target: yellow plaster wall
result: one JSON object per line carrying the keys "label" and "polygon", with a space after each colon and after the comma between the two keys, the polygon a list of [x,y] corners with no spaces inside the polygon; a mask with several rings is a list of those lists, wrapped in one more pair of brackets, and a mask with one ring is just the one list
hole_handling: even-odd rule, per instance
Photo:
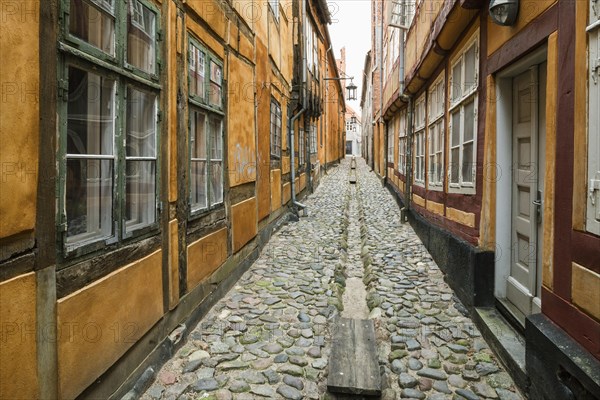
{"label": "yellow plaster wall", "polygon": [[500,47],[518,33],[533,20],[544,12],[549,8],[556,3],[556,0],[527,0],[519,2],[519,12],[517,21],[515,25],[510,27],[501,27],[493,23],[489,17],[488,20],[488,56],[492,54]]}
{"label": "yellow plaster wall", "polygon": [[412,202],[422,207],[424,207],[426,206],[425,199],[422,197],[413,193],[412,196]]}
{"label": "yellow plaster wall", "polygon": [[227,227],[208,235],[188,245],[187,252],[187,284],[190,291],[194,288],[224,263],[227,258],[228,252],[227,238],[228,240]]}
{"label": "yellow plaster wall", "polygon": [[454,208],[448,207],[446,210],[446,217],[453,221],[469,227],[475,227],[475,214],[462,211]]}
{"label": "yellow plaster wall", "polygon": [[291,184],[288,182],[283,185],[282,192],[282,205],[284,205],[288,203],[290,201],[291,197]]}
{"label": "yellow plaster wall", "polygon": [[242,248],[247,243],[255,237],[257,233],[257,201],[255,196],[242,202],[232,206],[232,216],[231,223],[233,246],[233,251],[236,252]]}
{"label": "yellow plaster wall", "polygon": [[179,260],[178,230],[178,221],[176,219],[169,221],[169,248],[168,259],[169,281],[169,307],[172,311],[179,302],[180,291],[179,290],[179,265],[178,258]]}
{"label": "yellow plaster wall", "polygon": [[228,113],[228,151],[229,181],[231,187],[236,186],[256,180],[256,161],[255,118],[254,102],[248,98],[247,93],[253,93],[251,84],[254,79],[253,67],[233,55],[229,59],[229,84],[228,109],[236,111]]}
{"label": "yellow plaster wall", "polygon": [[36,280],[34,272],[0,283],[0,325],[2,329],[0,339],[0,399],[32,399],[39,398],[38,390],[37,367],[36,314]]}
{"label": "yellow plaster wall", "polygon": [[573,303],[595,319],[600,320],[600,275],[583,267],[580,264],[572,263],[572,297]]}
{"label": "yellow plaster wall", "polygon": [[2,8],[0,28],[0,53],[6,56],[0,69],[0,168],[0,238],[4,238],[34,229],[36,214],[36,200],[38,173],[39,117],[39,0],[23,0],[11,2],[2,2]]}
{"label": "yellow plaster wall", "polygon": [[[497,180],[496,157],[496,101],[489,101],[486,106],[484,148],[484,175],[482,189],[482,206],[480,222],[480,231],[479,244],[482,248],[491,250],[495,248],[495,232],[496,184]],[[489,75],[486,80],[487,94],[487,99],[496,99],[496,83],[493,76]]]}
{"label": "yellow plaster wall", "polygon": [[[224,39],[226,38],[227,26],[227,19],[225,14],[216,0],[203,0],[201,1],[188,1],[184,3],[188,6],[187,7],[207,23],[218,36]],[[245,1],[240,3],[246,3]],[[190,21],[189,17],[187,21]]]}
{"label": "yellow plaster wall", "polygon": [[429,200],[427,200],[426,205],[426,209],[436,214],[444,216],[444,204],[439,203]]}
{"label": "yellow plaster wall", "polygon": [[58,301],[57,308],[57,320],[59,335],[58,350],[59,399],[71,399],[77,396],[112,365],[160,319],[163,314],[162,251],[158,250],[136,262],[128,265],[84,288]]}
{"label": "yellow plaster wall", "polygon": [[277,169],[271,171],[271,211],[273,212],[281,208],[282,199],[281,186],[281,170]]}
{"label": "yellow plaster wall", "polygon": [[556,31],[548,37],[547,73],[546,96],[546,154],[545,158],[543,216],[544,214],[542,260],[542,277],[543,285],[552,290],[554,286],[553,271],[554,249],[554,234],[555,170],[556,162],[555,158],[556,150],[556,141],[558,74],[558,35]]}
{"label": "yellow plaster wall", "polygon": [[288,156],[283,156],[282,159],[281,163],[282,165],[282,172],[283,174],[287,174],[291,172],[291,166],[290,157]]}
{"label": "yellow plaster wall", "polygon": [[300,176],[300,180],[299,187],[300,185],[300,190],[304,190],[305,187],[306,189],[307,179],[307,175],[306,173],[302,173]]}

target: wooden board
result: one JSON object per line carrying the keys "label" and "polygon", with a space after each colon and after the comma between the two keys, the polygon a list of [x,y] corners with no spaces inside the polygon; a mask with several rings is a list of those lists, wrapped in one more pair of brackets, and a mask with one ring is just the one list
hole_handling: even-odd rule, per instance
{"label": "wooden board", "polygon": [[377,356],[374,325],[372,320],[364,320],[340,318],[336,324],[333,334],[333,343],[329,366],[328,383],[328,390],[333,393],[343,393],[361,395],[370,395],[377,396],[381,394],[381,380]]}

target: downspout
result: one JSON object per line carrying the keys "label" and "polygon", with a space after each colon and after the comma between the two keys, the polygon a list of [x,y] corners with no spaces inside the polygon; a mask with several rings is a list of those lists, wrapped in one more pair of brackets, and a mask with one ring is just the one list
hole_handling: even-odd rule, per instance
{"label": "downspout", "polygon": [[306,86],[307,74],[306,67],[305,28],[306,0],[302,0],[301,16],[300,21],[301,27],[299,44],[300,42],[302,57],[302,66],[301,99],[302,107],[300,111],[292,117],[290,121],[291,129],[290,145],[291,155],[291,197],[293,206],[303,209],[307,206],[296,201],[295,182],[296,171],[295,170],[295,132],[294,123],[303,115],[307,108],[306,105]]}
{"label": "downspout", "polygon": [[[326,175],[327,173],[327,147],[328,149],[327,143],[328,121],[327,117],[328,111],[327,104],[329,104],[329,92],[328,87],[326,82],[325,85],[326,100],[325,105],[325,130],[324,134],[325,136],[324,141],[325,145],[324,152],[324,169]],[[329,63],[328,55],[332,48],[332,43],[329,48],[326,52],[325,61],[325,78],[329,77],[328,76],[328,67]]]}
{"label": "downspout", "polygon": [[[385,1],[381,0],[381,20],[380,43],[380,52],[379,56],[380,60],[380,111],[379,109],[380,117],[379,121],[382,127],[383,125],[383,79],[384,67],[383,63],[384,25],[384,2]],[[381,127],[379,131],[383,133],[384,155],[384,159],[383,184],[385,184],[387,177],[387,149],[388,141],[387,134]]]}

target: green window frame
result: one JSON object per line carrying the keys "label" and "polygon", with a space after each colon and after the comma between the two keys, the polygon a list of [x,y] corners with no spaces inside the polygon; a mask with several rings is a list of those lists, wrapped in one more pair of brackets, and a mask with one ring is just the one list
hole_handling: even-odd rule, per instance
{"label": "green window frame", "polygon": [[189,120],[189,185],[188,189],[189,199],[189,216],[194,217],[224,206],[224,134],[225,120],[223,111],[224,97],[223,62],[197,39],[190,35],[188,42],[188,98]]}
{"label": "green window frame", "polygon": [[131,0],[127,3],[116,0],[64,0],[61,4],[62,19],[58,46],[60,50],[58,83],[59,133],[59,179],[57,183],[58,201],[57,225],[64,257],[74,257],[92,252],[110,245],[153,234],[159,229],[159,177],[160,105],[161,85],[159,80],[160,68],[160,11],[155,5],[145,0]]}

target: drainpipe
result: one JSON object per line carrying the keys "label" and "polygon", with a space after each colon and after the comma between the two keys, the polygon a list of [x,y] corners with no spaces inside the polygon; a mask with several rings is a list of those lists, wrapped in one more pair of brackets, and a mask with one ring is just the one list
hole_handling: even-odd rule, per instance
{"label": "drainpipe", "polygon": [[[383,79],[384,67],[383,63],[384,25],[384,2],[385,1],[381,0],[381,20],[380,49],[380,55],[379,53],[380,62],[380,117],[379,121],[382,126],[384,124],[383,117]],[[383,184],[384,186],[387,179],[387,150],[388,142],[387,133],[382,128],[381,130],[383,133],[384,155],[384,159]]]}
{"label": "drainpipe", "polygon": [[291,160],[291,197],[293,206],[297,207],[304,210],[307,206],[296,201],[295,184],[295,178],[296,174],[295,167],[295,131],[294,124],[304,113],[307,109],[306,102],[306,83],[307,79],[306,62],[306,51],[305,44],[306,34],[305,30],[306,0],[302,0],[301,16],[300,20],[301,26],[301,31],[299,43],[300,43],[302,56],[302,67],[301,98],[302,106],[301,110],[291,118],[291,135],[290,140]]}
{"label": "drainpipe", "polygon": [[[326,82],[325,84],[325,92],[327,97],[327,101],[325,103],[325,133],[324,131],[325,136],[324,143],[325,141],[324,158],[324,171],[326,175],[327,173],[327,139],[328,125],[327,112],[328,108],[327,106],[329,98],[329,91]],[[325,77],[328,78],[328,55],[332,48],[332,43],[326,52],[325,61]]]}

